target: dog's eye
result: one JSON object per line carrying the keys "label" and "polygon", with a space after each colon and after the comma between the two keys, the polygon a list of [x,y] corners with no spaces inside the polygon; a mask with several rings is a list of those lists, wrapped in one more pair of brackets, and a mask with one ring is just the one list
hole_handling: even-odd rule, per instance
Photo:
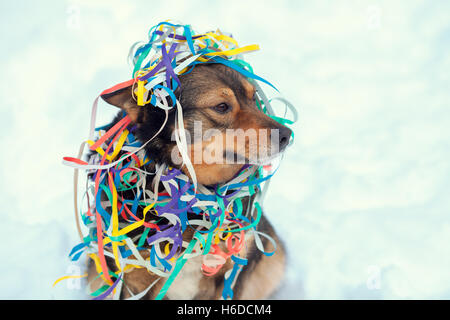
{"label": "dog's eye", "polygon": [[231,107],[227,104],[226,103],[222,103],[216,106],[212,107],[213,110],[221,114],[224,114],[230,111],[231,111]]}

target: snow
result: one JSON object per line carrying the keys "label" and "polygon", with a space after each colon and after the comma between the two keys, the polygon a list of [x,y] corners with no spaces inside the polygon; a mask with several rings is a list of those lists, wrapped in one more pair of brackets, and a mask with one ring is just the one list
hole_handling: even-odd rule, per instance
{"label": "snow", "polygon": [[[0,278],[0,299],[84,299],[83,281],[71,280],[52,285],[60,276],[82,273],[83,262],[72,264],[66,256],[78,241],[72,205],[72,170],[60,164],[63,156],[75,156],[82,140],[87,137],[91,103],[102,89],[129,78],[131,71],[125,60],[129,47],[136,41],[145,39],[148,28],[161,20],[171,18],[190,24],[198,31],[220,28],[233,34],[242,45],[258,43],[262,50],[247,56],[257,74],[270,80],[299,109],[300,121],[294,126],[295,143],[287,152],[279,170],[273,179],[265,203],[265,212],[282,236],[289,250],[289,261],[285,284],[273,298],[289,299],[450,299],[450,219],[448,213],[450,113],[446,112],[449,101],[450,39],[449,3],[445,1],[367,1],[331,2],[281,1],[265,2],[263,7],[258,1],[216,1],[207,7],[200,1],[147,2],[96,1],[42,2],[23,1],[0,3],[3,49],[0,53],[2,117],[0,142],[4,151],[0,176],[2,231]],[[113,110],[102,104],[98,122],[109,121]]]}

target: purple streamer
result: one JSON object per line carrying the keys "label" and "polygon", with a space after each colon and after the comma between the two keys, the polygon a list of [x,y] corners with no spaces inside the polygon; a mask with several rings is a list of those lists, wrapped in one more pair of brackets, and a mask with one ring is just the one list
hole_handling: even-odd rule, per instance
{"label": "purple streamer", "polygon": [[169,170],[167,175],[162,175],[160,178],[161,181],[166,181],[170,180],[174,178],[178,175],[181,174],[181,171],[177,169],[174,168]]}
{"label": "purple streamer", "polygon": [[143,81],[153,76],[164,66],[164,62],[162,61],[160,61],[157,66],[154,67],[150,72],[143,76],[138,79],[141,81]]}

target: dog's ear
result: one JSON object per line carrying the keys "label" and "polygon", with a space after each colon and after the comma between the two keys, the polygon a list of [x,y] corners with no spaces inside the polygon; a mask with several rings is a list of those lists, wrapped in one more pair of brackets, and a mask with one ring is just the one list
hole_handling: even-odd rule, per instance
{"label": "dog's ear", "polygon": [[111,93],[108,93],[101,95],[101,98],[108,103],[117,107],[125,111],[126,111],[132,122],[137,123],[139,118],[139,112],[142,108],[139,107],[136,102],[133,98],[132,93],[132,86],[129,86],[122,89],[115,91]]}

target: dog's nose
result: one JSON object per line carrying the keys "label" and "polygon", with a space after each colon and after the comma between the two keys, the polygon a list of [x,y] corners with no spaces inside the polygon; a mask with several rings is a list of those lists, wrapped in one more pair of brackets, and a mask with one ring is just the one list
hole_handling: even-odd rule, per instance
{"label": "dog's nose", "polygon": [[285,126],[281,126],[281,127],[279,130],[279,150],[282,151],[284,150],[289,143],[291,135],[292,135],[292,130]]}

